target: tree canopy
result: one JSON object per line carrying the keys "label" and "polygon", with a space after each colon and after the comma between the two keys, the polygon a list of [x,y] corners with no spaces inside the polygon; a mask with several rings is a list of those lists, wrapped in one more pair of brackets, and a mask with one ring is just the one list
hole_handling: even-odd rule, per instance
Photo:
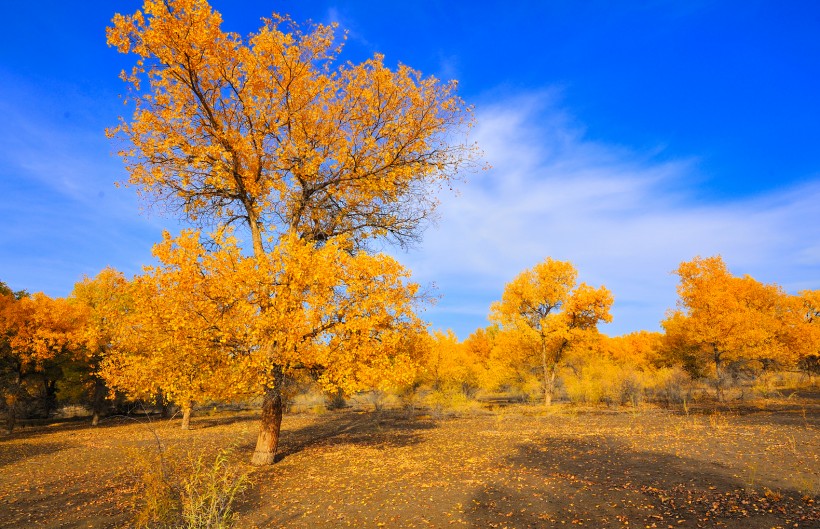
{"label": "tree canopy", "polygon": [[[157,246],[166,268],[151,270],[142,282],[158,296],[168,293],[173,322],[154,318],[169,351],[186,339],[209,364],[225,360],[222,344],[232,345],[230,370],[242,364],[242,377],[264,394],[262,429],[253,462],[273,463],[281,417],[281,385],[291,368],[323,366],[322,380],[346,388],[362,373],[393,369],[398,361],[391,332],[414,319],[407,311],[415,299],[416,287],[404,281],[408,274],[391,258],[368,255],[369,242],[380,238],[406,245],[418,236],[436,206],[435,186],[451,182],[461,168],[474,165],[478,154],[464,136],[472,123],[472,112],[456,94],[456,82],[443,83],[403,65],[390,69],[379,54],[359,64],[336,61],[342,47],[333,24],[302,27],[276,13],[248,37],[221,31],[221,16],[203,0],[145,0],[142,10],[130,15],[116,15],[107,34],[109,44],[136,56],[135,66],[121,76],[129,85],[134,113],[107,133],[125,143],[120,152],[129,174],[128,183],[150,200],[179,211],[194,223],[215,228],[213,247],[199,246],[191,233]],[[236,241],[221,238],[234,223],[249,233],[253,260],[242,259]],[[210,342],[204,351],[194,345],[194,338]],[[150,325],[133,326],[145,333]],[[229,291],[215,292],[224,283]],[[146,315],[158,312],[145,306]]]}

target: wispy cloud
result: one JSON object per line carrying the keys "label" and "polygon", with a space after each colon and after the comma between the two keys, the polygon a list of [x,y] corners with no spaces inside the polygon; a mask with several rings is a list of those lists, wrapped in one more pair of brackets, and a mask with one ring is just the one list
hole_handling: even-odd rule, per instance
{"label": "wispy cloud", "polygon": [[90,105],[86,99],[67,93],[58,101],[43,95],[37,87],[15,85],[8,79],[0,79],[0,85],[9,96],[0,105],[4,118],[0,124],[0,141],[5,146],[0,152],[0,215],[3,227],[0,231],[0,279],[15,288],[46,292],[51,295],[66,295],[82,275],[94,275],[108,264],[131,274],[150,261],[150,246],[159,239],[163,226],[174,223],[161,218],[140,215],[140,205],[132,189],[115,189],[114,182],[125,178],[121,161],[110,154],[113,148],[104,135],[100,116],[82,115]]}
{"label": "wispy cloud", "polygon": [[345,34],[348,39],[357,43],[366,48],[371,48],[372,44],[359,29],[355,19],[347,16],[343,11],[333,5],[327,10],[324,23],[329,24],[334,23],[338,25],[341,34]]}
{"label": "wispy cloud", "polygon": [[719,202],[707,200],[698,188],[708,181],[699,172],[697,159],[667,160],[661,152],[642,153],[585,139],[584,130],[555,104],[555,94],[543,93],[512,99],[480,109],[478,116],[477,139],[494,169],[472,177],[457,196],[443,195],[439,225],[427,233],[421,250],[400,257],[413,268],[419,281],[436,283],[443,300],[426,314],[436,326],[454,327],[461,336],[484,324],[490,302],[499,298],[504,284],[520,271],[548,257],[572,261],[579,270],[579,279],[595,285],[604,284],[615,293],[614,322],[605,329],[611,335],[641,329],[657,329],[666,309],[674,307],[676,278],[671,273],[679,263],[697,256],[721,253],[734,273],[751,275],[765,282],[777,282],[792,291],[820,286],[820,227],[812,219],[820,202],[820,180],[750,198]]}
{"label": "wispy cloud", "polygon": [[[641,152],[589,140],[580,125],[557,104],[558,94],[545,92],[503,100],[479,109],[476,137],[494,169],[472,176],[457,195],[443,194],[438,226],[428,231],[420,248],[399,256],[423,283],[435,283],[442,298],[426,315],[436,327],[452,327],[463,337],[484,324],[489,304],[500,297],[504,284],[517,273],[549,256],[574,262],[583,281],[609,287],[615,295],[614,322],[605,330],[612,334],[657,327],[666,309],[675,305],[675,277],[670,273],[683,259],[721,253],[735,274],[748,273],[765,282],[778,282],[790,291],[820,287],[820,227],[815,219],[820,198],[820,179],[808,180],[803,186],[732,201],[714,202],[698,189],[709,181],[699,170],[697,159],[669,159],[663,151]],[[89,117],[76,114],[89,103],[65,97],[51,109],[39,104],[29,87],[14,89],[11,83],[0,83],[12,96],[0,102],[0,140],[5,146],[0,152],[0,278],[16,289],[43,290],[52,295],[65,295],[82,274],[92,275],[108,264],[131,274],[150,261],[150,248],[164,226],[178,227],[167,218],[141,216],[133,190],[112,187],[124,174],[119,160],[109,155],[112,148],[101,132],[105,123],[89,123]]]}

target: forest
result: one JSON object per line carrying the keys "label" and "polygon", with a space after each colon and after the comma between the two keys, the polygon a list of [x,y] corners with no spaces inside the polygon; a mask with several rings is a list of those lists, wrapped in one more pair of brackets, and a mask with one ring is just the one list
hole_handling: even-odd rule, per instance
{"label": "forest", "polygon": [[[381,249],[386,245],[405,247],[417,241],[436,211],[435,191],[487,166],[479,146],[467,140],[474,110],[456,94],[457,84],[422,75],[408,66],[388,67],[380,54],[360,63],[341,62],[335,24],[300,25],[286,17],[273,17],[247,38],[221,30],[221,16],[203,0],[146,0],[140,12],[115,16],[106,33],[109,45],[135,59],[132,70],[123,72],[131,113],[107,131],[125,165],[127,182],[148,202],[186,221],[190,228],[164,236],[153,248],[154,261],[132,278],[111,267],[79,280],[64,299],[0,286],[0,410],[6,422],[0,464],[7,468],[7,523],[18,523],[33,511],[19,507],[36,474],[21,465],[73,445],[69,438],[37,444],[49,431],[76,434],[102,454],[95,479],[110,495],[79,488],[69,493],[86,512],[100,493],[101,510],[90,526],[107,526],[106,518],[143,527],[227,527],[242,519],[249,526],[416,526],[425,508],[398,506],[405,489],[439,488],[428,525],[504,526],[537,527],[551,520],[609,527],[632,518],[659,527],[761,516],[756,523],[817,523],[816,379],[820,373],[820,289],[789,293],[780,286],[733,274],[721,256],[695,256],[677,266],[677,304],[658,316],[662,330],[610,336],[600,332],[619,293],[584,282],[573,263],[548,257],[517,273],[487,311],[489,325],[460,340],[452,330],[432,329],[421,315],[436,295],[413,281],[411,271]],[[344,473],[373,472],[356,478],[386,483],[364,513],[337,505],[321,490],[301,500],[327,512],[347,509],[336,521],[309,519],[313,508],[289,513],[286,499],[256,510],[250,497],[299,496],[298,479],[323,457],[338,458]],[[748,444],[784,436],[759,431],[735,410],[759,411],[770,405],[788,410],[787,429],[794,458],[765,460],[765,468],[707,442],[748,431]],[[688,469],[686,443],[733,469],[726,481],[693,473],[690,484],[674,483],[675,464]],[[539,511],[526,499],[560,492],[580,502]],[[124,469],[115,464],[136,430],[151,432]],[[637,469],[648,471],[666,457],[668,471],[642,481],[624,478]],[[123,498],[135,498],[130,522],[115,513]],[[407,483],[389,481],[390,464],[405,465]],[[628,498],[641,493],[658,513],[646,514]],[[471,497],[456,496],[452,480],[478,487]],[[485,460],[473,443],[481,431],[491,438]],[[603,507],[591,496],[602,483],[611,488]],[[449,465],[438,458],[449,442],[459,457]],[[350,453],[333,452],[333,440],[350,444]],[[377,521],[379,501],[394,518]],[[589,458],[589,469],[561,464]],[[535,476],[549,469],[547,490]],[[503,477],[508,492],[487,485]],[[523,469],[517,490],[510,468]],[[128,483],[130,493],[120,495],[116,482]],[[396,453],[419,445],[413,456]],[[474,471],[450,468],[467,462]],[[791,469],[791,482],[776,468]],[[609,463],[614,474],[599,476]]]}
{"label": "forest", "polygon": [[[703,398],[719,401],[760,398],[815,386],[820,369],[820,290],[788,295],[781,288],[731,274],[719,256],[683,262],[678,269],[680,303],[662,319],[663,332],[638,332],[612,338],[598,331],[597,323],[608,321],[613,295],[605,288],[578,283],[572,263],[545,259],[507,284],[501,300],[489,307],[490,326],[478,329],[461,342],[452,331],[430,331],[411,310],[413,284],[403,285],[394,270],[389,301],[369,299],[375,286],[363,285],[357,297],[347,285],[343,297],[321,299],[332,316],[299,330],[293,313],[306,307],[303,296],[292,302],[283,327],[298,334],[290,351],[277,357],[284,409],[308,395],[321,396],[326,407],[342,407],[349,397],[366,394],[377,406],[460,407],[492,398],[524,402],[592,404],[633,407],[645,401],[668,407]],[[2,288],[0,316],[3,332],[2,381],[6,431],[12,432],[18,419],[51,418],[62,408],[85,409],[93,426],[105,415],[139,409],[179,409],[182,429],[188,428],[193,408],[217,405],[250,405],[263,399],[266,380],[258,371],[271,354],[251,341],[270,323],[260,321],[255,306],[241,307],[234,291],[244,270],[238,252],[224,257],[237,260],[221,265],[237,276],[228,280],[211,262],[194,237],[165,242],[156,250],[174,263],[128,280],[112,268],[77,283],[68,299]],[[322,285],[327,269],[313,268],[318,271],[286,284],[305,293]],[[341,325],[356,325],[342,336],[332,336],[306,344],[306,337]],[[339,293],[324,285],[328,296]]]}

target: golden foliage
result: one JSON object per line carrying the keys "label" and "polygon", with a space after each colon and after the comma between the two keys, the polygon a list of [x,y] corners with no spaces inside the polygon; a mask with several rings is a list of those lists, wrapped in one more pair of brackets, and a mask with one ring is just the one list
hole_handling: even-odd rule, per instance
{"label": "golden foliage", "polygon": [[779,286],[762,284],[749,276],[738,277],[731,274],[720,256],[705,258],[697,257],[691,261],[682,263],[676,272],[680,279],[678,289],[680,309],[671,313],[663,323],[667,333],[669,345],[692,366],[711,362],[715,369],[717,396],[722,399],[722,382],[724,365],[728,362],[743,360],[754,360],[765,366],[771,363],[793,365],[801,354],[795,343],[805,342],[808,320],[805,316],[809,311],[796,298],[785,293]]}
{"label": "golden foliage", "polygon": [[83,314],[64,298],[52,298],[42,293],[37,293],[30,296],[25,296],[18,299],[11,295],[0,295],[0,332],[3,336],[10,353],[22,371],[41,369],[44,363],[64,353],[68,353],[76,341],[77,333],[83,322]]}
{"label": "golden foliage", "polygon": [[474,146],[450,143],[473,123],[470,110],[455,94],[456,82],[443,83],[403,65],[392,70],[379,54],[361,64],[337,63],[336,25],[312,25],[304,31],[286,17],[274,15],[248,38],[221,30],[221,16],[202,0],[146,0],[143,9],[129,16],[116,15],[107,33],[109,45],[137,56],[136,66],[122,77],[131,86],[134,114],[108,133],[127,141],[120,153],[126,161],[130,182],[146,195],[181,206],[188,218],[225,224],[240,220],[254,232],[255,253],[262,252],[260,230],[275,233],[294,231],[304,238],[320,241],[346,232],[358,240],[389,235],[406,241],[435,204],[428,185],[450,181],[462,166],[472,164],[477,154]]}
{"label": "golden foliage", "polygon": [[[416,288],[405,281],[407,274],[393,259],[361,253],[373,237],[405,243],[414,238],[436,205],[434,186],[450,183],[462,167],[475,163],[476,147],[458,141],[472,124],[471,111],[456,94],[456,82],[443,83],[403,65],[391,70],[379,54],[359,64],[337,62],[336,25],[312,25],[303,30],[286,17],[274,15],[247,38],[221,30],[221,16],[203,0],[145,0],[143,9],[131,15],[116,15],[107,32],[108,44],[137,57],[135,66],[121,77],[130,85],[133,114],[107,133],[125,141],[120,152],[129,174],[128,183],[155,201],[179,208],[188,219],[223,230],[235,222],[249,229],[255,262],[241,258],[234,241],[218,240],[224,248],[211,257],[182,240],[172,251],[167,241],[157,249],[166,269],[150,271],[141,288],[170,295],[167,318],[158,304],[145,310],[156,315],[150,323],[164,335],[162,350],[183,349],[200,356],[193,370],[220,372],[227,356],[231,370],[219,381],[237,390],[216,389],[192,380],[173,386],[196,386],[201,394],[278,388],[290,370],[320,368],[323,385],[352,391],[364,384],[391,384],[388,379],[411,379],[412,363],[401,351],[401,327],[419,325],[410,311]],[[262,414],[273,440],[277,438],[281,396],[270,392],[265,401],[271,413]],[[195,249],[197,258],[173,263]]]}
{"label": "golden foliage", "polygon": [[317,249],[294,235],[283,237],[275,250],[258,257],[243,256],[234,238],[224,233],[213,236],[216,248],[206,252],[196,231],[186,231],[176,239],[167,234],[153,251],[162,264],[135,278],[130,289],[131,306],[125,314],[118,343],[104,363],[102,372],[111,385],[135,395],[152,395],[161,388],[173,400],[180,403],[213,399],[224,400],[258,394],[275,385],[275,366],[292,375],[310,370],[321,374],[319,380],[327,390],[339,388],[349,392],[392,382],[403,383],[414,376],[415,360],[401,347],[403,334],[416,331],[422,325],[412,310],[418,286],[407,281],[408,272],[388,256],[345,252],[346,238],[339,237]]}
{"label": "golden foliage", "polygon": [[545,402],[550,403],[554,391],[557,366],[564,360],[566,350],[597,339],[597,325],[599,321],[611,321],[609,309],[613,301],[612,295],[604,286],[596,289],[583,283],[576,285],[577,272],[571,263],[548,259],[521,273],[506,285],[501,301],[492,304],[490,319],[502,326],[504,333],[513,335],[512,341],[519,344],[509,348],[511,358],[540,370]]}

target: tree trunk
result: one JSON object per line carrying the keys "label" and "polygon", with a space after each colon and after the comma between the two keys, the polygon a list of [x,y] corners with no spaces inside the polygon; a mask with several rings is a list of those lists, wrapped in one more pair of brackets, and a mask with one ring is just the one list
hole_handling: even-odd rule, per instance
{"label": "tree trunk", "polygon": [[550,378],[546,353],[546,339],[542,334],[541,339],[541,356],[544,381],[543,385],[544,395],[544,402],[545,406],[550,406],[552,399],[552,385],[550,382]]}
{"label": "tree trunk", "polygon": [[281,387],[278,383],[274,388],[268,388],[265,393],[262,406],[262,414],[260,422],[260,430],[255,450],[251,460],[251,464],[257,466],[269,465],[274,463],[276,451],[279,439],[280,433],[283,410],[283,404],[281,392]]}
{"label": "tree trunk", "polygon": [[159,391],[156,396],[156,402],[159,407],[160,411],[160,418],[164,419],[168,418],[169,412],[169,402],[165,397],[163,392]]}
{"label": "tree trunk", "polygon": [[107,389],[103,380],[98,377],[94,377],[94,391],[92,403],[93,416],[92,417],[92,426],[97,426],[99,423],[100,417],[102,413],[106,395],[107,393]]}
{"label": "tree trunk", "polygon": [[5,395],[6,407],[7,407],[6,428],[6,432],[11,435],[16,425],[17,412],[19,396],[21,391],[21,377],[18,373],[11,383]]}
{"label": "tree trunk", "polygon": [[551,406],[555,386],[556,370],[556,366],[554,363],[547,378],[547,383],[545,393],[545,406]]}
{"label": "tree trunk", "polygon": [[50,379],[44,379],[45,399],[45,417],[48,418],[52,416],[57,407],[57,391],[56,389],[57,381]]}
{"label": "tree trunk", "polygon": [[182,406],[183,414],[181,428],[184,430],[190,430],[190,423],[193,403],[189,402]]}
{"label": "tree trunk", "polygon": [[6,395],[7,412],[6,423],[6,432],[10,435],[13,431],[16,423],[17,407],[17,393],[10,393]]}
{"label": "tree trunk", "polygon": [[716,371],[716,395],[718,402],[723,402],[724,398],[722,383],[723,376],[721,366],[721,354],[718,350],[716,346],[713,345],[714,359]]}

